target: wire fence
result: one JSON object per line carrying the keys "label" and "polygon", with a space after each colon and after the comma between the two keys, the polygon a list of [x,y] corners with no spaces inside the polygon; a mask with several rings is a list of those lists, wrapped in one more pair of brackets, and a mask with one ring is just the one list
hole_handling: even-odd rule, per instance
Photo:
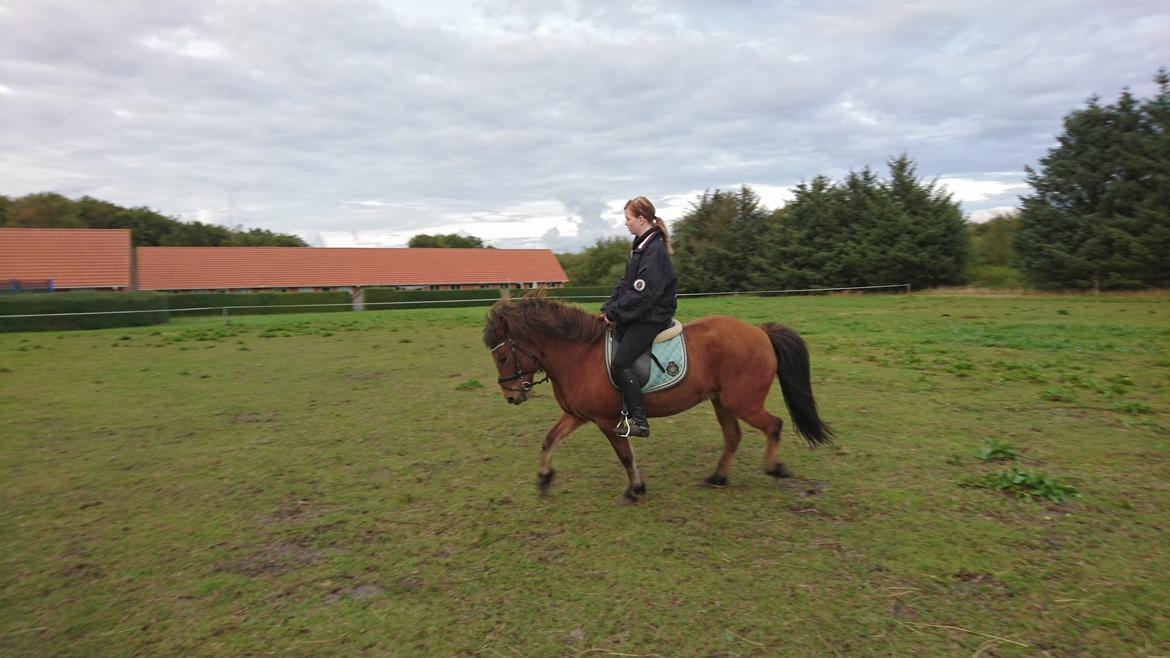
{"label": "wire fence", "polygon": [[[0,319],[63,317],[151,313],[172,313],[214,311],[221,311],[223,316],[229,316],[232,310],[293,308],[353,307],[354,303],[318,303],[316,304],[286,304],[219,306],[196,307],[167,309],[146,309],[28,314],[16,314],[0,315]],[[896,290],[907,293],[911,291],[911,284],[887,284],[885,285],[774,290],[680,293],[677,297],[706,297],[743,295],[748,296],[766,296],[788,294],[820,293],[856,291]],[[496,303],[501,297],[473,299],[392,301],[388,302],[365,302],[361,305],[367,310],[371,307],[447,304]],[[606,299],[609,295],[568,295],[555,297],[557,299]]]}

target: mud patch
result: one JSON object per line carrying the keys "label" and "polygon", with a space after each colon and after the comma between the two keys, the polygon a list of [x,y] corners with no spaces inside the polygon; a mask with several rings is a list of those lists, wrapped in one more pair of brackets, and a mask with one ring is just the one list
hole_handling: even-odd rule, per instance
{"label": "mud patch", "polygon": [[337,589],[329,593],[325,598],[326,601],[331,603],[343,600],[370,600],[380,598],[387,594],[387,590],[381,585],[377,583],[366,583],[350,587]]}
{"label": "mud patch", "polygon": [[232,416],[232,421],[240,423],[270,423],[278,420],[278,413],[275,411],[265,411],[243,412]]}
{"label": "mud patch", "polygon": [[278,541],[255,547],[234,549],[244,554],[216,564],[214,568],[217,572],[233,573],[253,577],[288,574],[307,567],[319,561],[323,555],[322,551],[283,541]]}
{"label": "mud patch", "polygon": [[306,500],[297,500],[282,505],[269,516],[262,518],[260,522],[261,526],[282,526],[295,525],[319,519],[331,510],[333,506]]}
{"label": "mud patch", "polygon": [[818,496],[827,490],[829,483],[826,481],[810,480],[795,477],[779,480],[778,483],[780,490],[797,497],[805,498],[809,498]]}

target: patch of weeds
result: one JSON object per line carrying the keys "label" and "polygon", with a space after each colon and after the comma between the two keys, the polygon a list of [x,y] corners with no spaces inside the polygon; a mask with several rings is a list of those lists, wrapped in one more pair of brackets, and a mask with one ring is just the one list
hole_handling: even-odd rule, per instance
{"label": "patch of weeds", "polygon": [[123,335],[117,340],[122,341],[127,341],[132,340],[132,337],[129,335]]}
{"label": "patch of weeds", "polygon": [[1041,395],[1042,399],[1055,402],[1076,402],[1075,395],[1068,389],[1060,387],[1053,387],[1044,390]]}
{"label": "patch of weeds", "polygon": [[457,390],[471,390],[483,388],[483,385],[476,379],[473,378],[459,384],[454,388]]}
{"label": "patch of weeds", "polygon": [[1014,494],[1023,500],[1030,501],[1034,498],[1043,498],[1056,502],[1063,502],[1071,498],[1081,497],[1075,487],[1052,476],[1042,473],[1030,473],[1014,467],[1009,471],[992,473],[964,481],[965,486],[998,490]]}
{"label": "patch of weeds", "polygon": [[968,377],[975,368],[975,365],[968,359],[961,357],[951,362],[946,368],[947,371],[960,377]]}
{"label": "patch of weeds", "polygon": [[403,338],[398,341],[400,343],[411,343],[412,341],[411,339],[407,338]]}
{"label": "patch of weeds", "polygon": [[977,454],[982,461],[1014,461],[1019,458],[1019,454],[1015,448],[1008,444],[1002,443],[995,439],[989,439],[978,449]]}
{"label": "patch of weeds", "polygon": [[1070,313],[1068,310],[1064,309],[1060,309],[1056,312],[1060,315],[1069,315]]}
{"label": "patch of weeds", "polygon": [[7,367],[0,367],[0,373],[10,373],[14,371]]}
{"label": "patch of weeds", "polygon": [[1153,408],[1143,402],[1127,400],[1121,400],[1111,404],[1112,409],[1134,415],[1145,414],[1150,414],[1154,413]]}

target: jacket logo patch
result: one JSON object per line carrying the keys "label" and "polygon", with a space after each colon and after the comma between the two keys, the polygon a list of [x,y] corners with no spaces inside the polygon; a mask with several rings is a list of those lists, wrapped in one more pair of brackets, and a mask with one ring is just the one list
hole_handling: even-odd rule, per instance
{"label": "jacket logo patch", "polygon": [[646,286],[646,283],[644,279],[638,279],[633,282],[633,290],[640,292],[644,290]]}

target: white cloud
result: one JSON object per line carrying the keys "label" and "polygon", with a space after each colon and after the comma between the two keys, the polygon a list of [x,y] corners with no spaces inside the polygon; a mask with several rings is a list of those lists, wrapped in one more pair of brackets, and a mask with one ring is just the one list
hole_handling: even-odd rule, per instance
{"label": "white cloud", "polygon": [[142,39],[142,44],[151,49],[201,59],[221,60],[227,58],[228,50],[224,44],[211,39],[198,37],[189,29],[184,28],[169,34],[161,35],[153,34]]}
{"label": "white cloud", "polygon": [[1170,8],[1152,0],[1022,5],[1001,0],[970,4],[752,2],[732,11],[706,2],[525,0],[292,0],[280,3],[145,3],[124,0],[96,3],[45,0],[4,4],[0,17],[0,95],[0,193],[16,196],[50,189],[74,196],[87,194],[130,206],[147,205],[169,215],[219,217],[207,209],[223,208],[224,220],[306,236],[402,243],[413,234],[464,231],[501,245],[543,244],[571,250],[622,232],[620,204],[633,195],[649,195],[669,221],[681,215],[700,190],[751,185],[770,209],[784,204],[795,181],[843,174],[906,152],[926,179],[938,175],[969,213],[1011,205],[1024,188],[1018,171],[1042,157],[1061,129],[1061,118],[1095,92],[1109,100],[1125,85],[1147,96],[1164,50],[1159,37],[1170,32]]}

